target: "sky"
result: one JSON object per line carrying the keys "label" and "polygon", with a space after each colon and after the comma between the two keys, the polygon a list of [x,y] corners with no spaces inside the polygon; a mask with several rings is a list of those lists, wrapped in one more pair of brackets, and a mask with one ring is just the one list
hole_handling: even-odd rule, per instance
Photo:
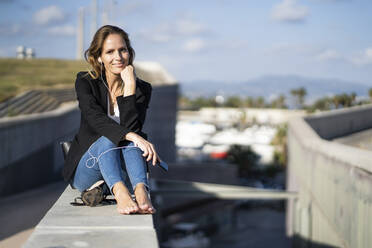
{"label": "sky", "polygon": [[[158,61],[180,82],[203,80],[226,81],[243,81],[270,75],[295,75],[307,77],[340,79],[372,86],[372,0],[213,0],[187,0],[160,0],[156,1],[142,0],[98,0],[98,27],[106,23],[119,26],[128,32],[138,61]],[[91,41],[92,0],[0,0],[0,57],[15,57],[16,47],[21,45],[35,49],[36,57],[49,58],[76,59],[76,31],[79,9],[83,7],[85,15],[85,50]],[[106,10],[107,18],[101,18]]]}

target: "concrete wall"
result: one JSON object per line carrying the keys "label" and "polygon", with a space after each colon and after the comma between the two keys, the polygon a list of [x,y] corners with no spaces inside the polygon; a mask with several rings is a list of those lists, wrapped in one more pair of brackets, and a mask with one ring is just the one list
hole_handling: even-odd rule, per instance
{"label": "concrete wall", "polygon": [[340,137],[348,135],[352,133],[372,128],[372,118],[371,111],[372,105],[363,105],[365,106],[356,107],[352,108],[352,112],[350,109],[342,109],[334,111],[329,112],[325,112],[313,115],[306,119],[307,123],[311,126],[320,137],[324,139],[331,139]]}
{"label": "concrete wall", "polygon": [[63,163],[63,158],[59,142],[65,140],[69,140],[77,132],[79,125],[80,115],[75,103],[50,112],[13,117],[0,118],[0,197],[22,191],[54,181],[61,178],[60,173]]}
{"label": "concrete wall", "polygon": [[330,138],[372,127],[372,106],[364,106],[310,116],[305,119],[299,118],[292,120],[289,125],[288,138],[289,161],[287,174],[287,191],[299,191],[299,198],[295,201],[289,201],[287,211],[287,234],[295,237],[295,247],[372,247],[371,229],[372,225],[372,152],[334,142],[328,141],[322,138]]}
{"label": "concrete wall", "polygon": [[[23,191],[35,187],[57,180],[61,180],[61,171],[63,164],[63,158],[59,142],[66,140],[71,140],[78,130],[80,123],[80,113],[76,102],[62,107],[56,110],[39,114],[35,114],[13,117],[0,118],[0,197]],[[176,158],[175,137],[175,129],[177,108],[178,88],[178,84],[168,86],[159,86],[153,87],[153,93],[144,129],[149,134],[149,138],[155,145],[162,159],[168,162],[175,162]]]}
{"label": "concrete wall", "polygon": [[152,95],[149,108],[147,112],[146,121],[143,129],[148,135],[150,141],[154,144],[159,155],[163,160],[171,163],[176,161],[175,131],[177,119],[178,84],[153,87]]}

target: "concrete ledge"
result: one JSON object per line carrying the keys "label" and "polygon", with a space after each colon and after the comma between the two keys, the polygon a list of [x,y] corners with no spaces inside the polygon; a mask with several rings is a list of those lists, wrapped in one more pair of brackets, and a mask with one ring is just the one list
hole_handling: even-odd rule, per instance
{"label": "concrete ledge", "polygon": [[25,248],[48,247],[119,247],[144,247],[155,248],[159,247],[157,239],[156,232],[154,228],[152,215],[119,215],[116,210],[116,205],[109,205],[93,207],[79,206],[73,206],[69,204],[75,197],[79,196],[79,192],[68,186],[58,200],[39,223],[30,237],[23,247]]}
{"label": "concrete ledge", "polygon": [[329,140],[347,135],[364,130],[372,128],[372,104],[367,104],[369,105],[356,106],[349,108],[341,109],[313,114],[305,118],[306,121],[314,130],[321,138]]}
{"label": "concrete ledge", "polygon": [[328,112],[309,116],[305,119],[299,118],[289,121],[288,141],[287,190],[298,191],[298,200],[289,202],[287,209],[287,234],[302,237],[294,242],[294,247],[306,246],[311,242],[322,244],[326,247],[371,247],[372,239],[370,232],[371,215],[372,207],[372,152],[354,147],[327,140],[333,138],[368,129],[372,127],[372,105]]}
{"label": "concrete ledge", "polygon": [[[329,159],[345,164],[349,165],[349,166],[362,169],[371,173],[372,171],[372,160],[371,151],[365,150],[324,139],[309,125],[307,121],[302,118],[295,118],[290,121],[289,126],[289,135],[293,135],[303,147],[303,148],[316,153],[321,154]],[[335,123],[333,126],[337,126]]]}

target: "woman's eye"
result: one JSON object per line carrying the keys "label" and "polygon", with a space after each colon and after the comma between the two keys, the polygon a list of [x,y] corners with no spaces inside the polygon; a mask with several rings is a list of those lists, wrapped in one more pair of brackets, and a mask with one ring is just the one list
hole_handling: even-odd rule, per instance
{"label": "woman's eye", "polygon": [[108,53],[106,54],[110,54],[114,51],[110,50],[106,52]]}

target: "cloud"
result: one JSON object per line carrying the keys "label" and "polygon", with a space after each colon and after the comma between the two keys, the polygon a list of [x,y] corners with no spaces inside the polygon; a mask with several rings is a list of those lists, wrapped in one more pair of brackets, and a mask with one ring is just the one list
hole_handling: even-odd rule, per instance
{"label": "cloud", "polygon": [[163,23],[154,28],[149,29],[140,31],[139,34],[141,36],[152,41],[159,42],[168,42],[173,39],[180,37],[199,35],[206,32],[207,30],[206,26],[189,18],[181,18],[173,22]]}
{"label": "cloud", "polygon": [[55,23],[59,23],[65,20],[66,19],[66,15],[65,14],[60,7],[53,5],[43,8],[38,11],[33,15],[33,19],[36,24],[43,25],[47,25]]}
{"label": "cloud", "polygon": [[71,36],[75,34],[75,27],[71,25],[63,25],[59,26],[55,26],[50,28],[49,27],[47,31],[49,34],[56,35],[67,36]]}
{"label": "cloud", "polygon": [[276,20],[283,22],[300,22],[304,21],[307,16],[309,15],[309,11],[307,7],[306,6],[302,6],[297,3],[297,0],[283,0],[283,2],[278,4],[274,6],[271,13],[271,17]]}
{"label": "cloud", "polygon": [[351,58],[350,61],[354,64],[360,66],[371,64],[372,64],[372,47],[368,47],[370,48],[365,49],[365,51],[358,54]]}
{"label": "cloud", "polygon": [[334,60],[341,59],[342,58],[341,54],[336,51],[331,49],[327,49],[316,55],[316,57],[317,59],[323,61]]}
{"label": "cloud", "polygon": [[199,38],[194,38],[185,42],[183,46],[183,50],[187,51],[188,52],[196,52],[200,51],[204,49],[206,45],[204,40]]}

